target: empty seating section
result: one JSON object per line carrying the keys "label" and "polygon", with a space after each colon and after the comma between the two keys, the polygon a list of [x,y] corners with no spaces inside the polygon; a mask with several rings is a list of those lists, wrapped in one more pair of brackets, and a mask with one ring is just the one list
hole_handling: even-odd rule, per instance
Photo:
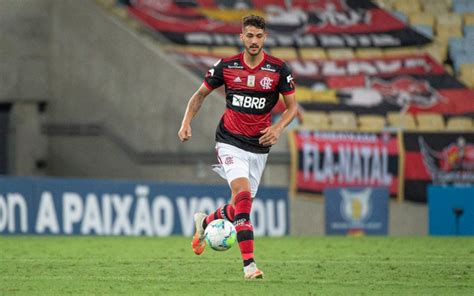
{"label": "empty seating section", "polygon": [[424,112],[413,115],[408,113],[390,112],[385,116],[376,114],[362,114],[358,115],[349,111],[332,111],[328,112],[318,111],[306,111],[301,114],[301,126],[310,129],[332,131],[348,131],[371,132],[378,132],[386,130],[391,131],[400,129],[406,131],[434,132],[451,131],[463,131],[470,132],[474,131],[474,120],[467,116],[452,116],[445,119],[440,113]]}
{"label": "empty seating section", "polygon": [[456,117],[452,117],[447,120],[447,130],[454,131],[473,131],[474,127],[474,123],[472,118],[467,117],[460,116]]}
{"label": "empty seating section", "polygon": [[474,62],[470,64],[461,64],[460,67],[460,77],[461,81],[471,88],[474,88]]}
{"label": "empty seating section", "polygon": [[330,112],[329,113],[329,117],[331,125],[331,129],[337,131],[339,130],[344,131],[350,131],[357,130],[357,126],[358,128],[356,117],[354,113],[347,111],[332,111]]}
{"label": "empty seating section", "polygon": [[369,132],[375,132],[380,131],[384,129],[386,124],[386,120],[384,116],[380,115],[375,115],[368,114],[364,115],[359,115],[358,117],[359,129],[360,131]]}
{"label": "empty seating section", "polygon": [[326,113],[325,112],[313,111],[307,111],[302,114],[302,125],[303,127],[315,129],[320,130],[328,130],[330,126],[329,123],[329,119]]}
{"label": "empty seating section", "polygon": [[389,127],[398,129],[407,130],[416,130],[417,126],[414,118],[413,115],[409,114],[410,113],[389,112],[387,115],[387,119]]}
{"label": "empty seating section", "polygon": [[307,59],[327,59],[327,55],[325,50],[321,48],[300,48],[299,50],[300,58],[304,60]]}
{"label": "empty seating section", "polygon": [[290,47],[280,47],[278,48],[272,48],[270,53],[274,56],[275,56],[284,60],[292,59],[296,59],[298,58],[298,54],[296,50],[294,48]]}
{"label": "empty seating section", "polygon": [[420,113],[416,114],[416,119],[418,127],[418,130],[423,131],[442,131],[446,128],[445,127],[444,119],[442,115],[438,113],[431,113],[428,112],[424,113]]}

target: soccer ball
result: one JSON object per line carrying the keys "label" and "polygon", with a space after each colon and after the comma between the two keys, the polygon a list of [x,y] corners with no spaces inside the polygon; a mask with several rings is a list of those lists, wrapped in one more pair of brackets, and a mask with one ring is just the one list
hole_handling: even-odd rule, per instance
{"label": "soccer ball", "polygon": [[236,230],[232,223],[226,220],[222,219],[217,219],[208,224],[204,232],[205,236],[206,243],[214,250],[219,251],[223,251],[227,250],[233,246],[236,242],[237,236]]}

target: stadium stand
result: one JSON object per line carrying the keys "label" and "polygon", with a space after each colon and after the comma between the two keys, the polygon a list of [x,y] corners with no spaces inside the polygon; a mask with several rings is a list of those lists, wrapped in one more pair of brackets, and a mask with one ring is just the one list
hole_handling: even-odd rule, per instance
{"label": "stadium stand", "polygon": [[327,57],[326,50],[321,48],[301,48],[300,47],[299,52],[301,59],[327,59]]}
{"label": "stadium stand", "polygon": [[434,113],[426,112],[424,113],[417,113],[416,115],[417,127],[418,125],[418,130],[423,131],[442,131],[445,129],[445,125],[443,116],[438,113]]}
{"label": "stadium stand", "polygon": [[363,114],[364,115],[359,115],[358,118],[359,130],[365,132],[377,132],[381,131],[385,128],[386,122],[386,121],[385,117],[381,115]]}
{"label": "stadium stand", "polygon": [[324,112],[314,111],[307,111],[302,113],[302,126],[305,127],[309,128],[313,128],[317,130],[326,130],[330,128],[330,124],[328,115]]}
{"label": "stadium stand", "polygon": [[351,59],[355,57],[354,51],[350,48],[339,48],[337,49],[332,49],[327,51],[327,52],[329,59]]}
{"label": "stadium stand", "polygon": [[452,117],[447,120],[447,130],[452,131],[472,131],[474,127],[472,118],[466,117],[458,116],[456,117]]}
{"label": "stadium stand", "polygon": [[272,48],[270,52],[273,55],[284,60],[292,59],[296,59],[298,58],[298,54],[296,50],[294,48],[290,47],[281,47],[277,48]]}
{"label": "stadium stand", "polygon": [[384,55],[384,53],[382,49],[376,48],[359,48],[355,50],[355,54],[357,58],[370,58],[383,57]]}
{"label": "stadium stand", "polygon": [[330,111],[329,113],[330,125],[332,130],[337,131],[353,131],[357,130],[357,122],[355,114],[353,112],[345,111]]}
{"label": "stadium stand", "polygon": [[387,114],[387,121],[390,127],[405,130],[416,130],[417,126],[414,118],[413,115],[412,115],[408,113],[390,112],[388,113]]}

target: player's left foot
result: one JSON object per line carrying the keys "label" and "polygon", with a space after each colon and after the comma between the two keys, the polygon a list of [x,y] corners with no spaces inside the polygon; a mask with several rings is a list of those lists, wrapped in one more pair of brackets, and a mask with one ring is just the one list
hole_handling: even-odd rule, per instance
{"label": "player's left foot", "polygon": [[206,243],[204,239],[204,234],[203,221],[207,216],[206,214],[202,213],[195,213],[194,217],[195,225],[195,233],[193,237],[192,244],[192,248],[195,254],[199,255],[203,253],[206,245]]}
{"label": "player's left foot", "polygon": [[244,278],[247,279],[263,279],[264,274],[262,273],[264,272],[259,269],[258,269],[255,263],[251,263],[251,264],[245,267],[244,268]]}

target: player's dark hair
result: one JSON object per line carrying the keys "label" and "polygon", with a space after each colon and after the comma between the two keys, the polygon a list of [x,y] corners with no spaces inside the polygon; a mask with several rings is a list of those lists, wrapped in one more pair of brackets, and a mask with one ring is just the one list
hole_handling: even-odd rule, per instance
{"label": "player's dark hair", "polygon": [[243,17],[242,22],[242,27],[244,28],[248,26],[253,26],[260,29],[265,30],[266,25],[265,20],[263,17],[255,15],[251,15]]}

